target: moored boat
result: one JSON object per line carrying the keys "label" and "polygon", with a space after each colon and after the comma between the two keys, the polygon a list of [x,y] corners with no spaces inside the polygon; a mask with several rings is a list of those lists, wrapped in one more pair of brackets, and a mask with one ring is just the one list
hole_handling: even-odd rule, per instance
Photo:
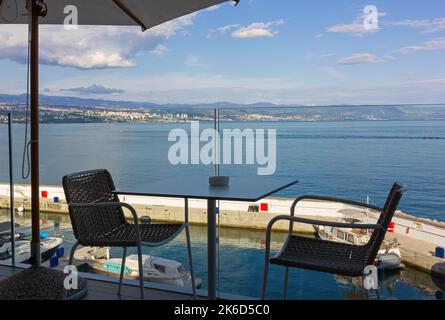
{"label": "moored boat", "polygon": [[[356,245],[365,245],[370,240],[371,234],[370,230],[341,228],[326,226],[314,226],[319,237],[324,240],[346,243]],[[397,240],[396,238],[392,241],[384,240],[376,256],[375,265],[383,270],[388,270],[404,268],[404,265],[401,261],[401,254]],[[344,218],[342,222],[353,223],[360,222],[360,220],[349,218]]]}
{"label": "moored boat", "polygon": [[[26,235],[19,233],[15,233],[15,262],[28,263],[31,256],[31,242]],[[52,256],[53,256],[56,250],[63,242],[63,238],[57,237],[47,237],[40,239],[40,244],[41,256],[42,262],[46,261]],[[12,251],[11,234],[2,233],[2,241],[0,241],[0,260],[6,262],[10,262],[12,257]]]}
{"label": "moored boat", "polygon": [[[177,286],[185,288],[189,288],[192,286],[191,275],[185,269],[181,263],[176,261],[148,255],[142,255],[143,271],[143,276],[146,281],[163,283]],[[111,259],[100,259],[88,260],[86,261],[89,267],[96,273],[109,275],[119,277],[121,270],[122,258],[113,258]],[[131,255],[126,258],[124,273],[124,278],[131,279],[138,279],[139,275],[138,266],[138,255]],[[195,285],[198,289],[202,284],[202,280],[198,278],[195,278]]]}

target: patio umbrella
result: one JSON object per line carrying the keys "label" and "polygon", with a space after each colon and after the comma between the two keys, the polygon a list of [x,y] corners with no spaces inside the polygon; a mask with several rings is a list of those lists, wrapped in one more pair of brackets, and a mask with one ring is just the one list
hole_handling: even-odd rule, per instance
{"label": "patio umbrella", "polygon": [[143,31],[168,21],[229,0],[0,0],[0,7],[2,14],[0,18],[0,24],[29,24],[31,33],[30,44],[30,94],[31,116],[31,181],[32,235],[31,247],[34,264],[40,265],[39,190],[39,54],[39,24],[64,24],[73,10],[77,11],[77,24],[84,25],[140,26]]}
{"label": "patio umbrella", "polygon": [[[40,266],[40,237],[39,214],[39,61],[39,24],[55,24],[61,25],[69,21],[68,17],[74,13],[78,25],[140,26],[143,31],[168,21],[229,0],[0,0],[0,24],[28,24],[30,33],[30,67],[31,149],[31,171],[32,235],[31,249],[32,255],[32,262],[34,266]],[[239,0],[234,0],[237,4]]]}

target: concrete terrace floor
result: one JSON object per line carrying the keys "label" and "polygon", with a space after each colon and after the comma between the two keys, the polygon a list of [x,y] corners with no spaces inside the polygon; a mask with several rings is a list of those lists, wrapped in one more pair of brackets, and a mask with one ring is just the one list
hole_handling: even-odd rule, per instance
{"label": "concrete terrace floor", "polygon": [[[117,283],[107,281],[87,279],[88,293],[82,300],[139,300],[139,288],[133,285],[123,284],[122,291],[121,297],[117,295],[117,290],[118,288]],[[191,295],[161,290],[145,288],[145,300],[194,300]],[[0,265],[0,280],[12,275],[22,270],[21,268],[15,268],[8,266]],[[198,298],[202,300],[202,297]]]}

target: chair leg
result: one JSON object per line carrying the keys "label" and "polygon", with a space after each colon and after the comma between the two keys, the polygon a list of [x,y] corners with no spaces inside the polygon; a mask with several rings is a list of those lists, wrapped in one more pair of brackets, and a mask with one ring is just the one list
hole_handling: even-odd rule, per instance
{"label": "chair leg", "polygon": [[263,280],[261,294],[260,299],[263,300],[265,299],[266,291],[267,287],[267,283],[269,267],[269,263],[268,259],[266,259],[264,267],[263,276]]}
{"label": "chair leg", "polygon": [[142,252],[141,245],[140,242],[137,246],[138,258],[139,278],[140,292],[140,299],[143,300],[144,300],[144,280],[143,273],[142,256]]}
{"label": "chair leg", "polygon": [[187,223],[186,230],[186,234],[188,251],[189,265],[191,277],[192,285],[193,299],[195,300],[197,299],[196,290],[195,278],[193,266],[192,257],[191,242],[190,237],[190,233],[189,226]]}
{"label": "chair leg", "polygon": [[72,247],[70,251],[70,253],[68,265],[72,265],[74,257],[75,249],[76,251],[77,247],[79,244],[80,243],[76,242],[75,243]]}
{"label": "chair leg", "polygon": [[121,290],[123,278],[124,273],[125,269],[126,258],[127,248],[128,247],[124,247],[123,250],[123,254],[121,268],[120,276],[119,280],[118,295],[119,297],[121,294]]}
{"label": "chair leg", "polygon": [[284,286],[283,299],[285,300],[287,299],[288,289],[288,278],[289,268],[287,267],[285,267],[285,273],[284,282]]}

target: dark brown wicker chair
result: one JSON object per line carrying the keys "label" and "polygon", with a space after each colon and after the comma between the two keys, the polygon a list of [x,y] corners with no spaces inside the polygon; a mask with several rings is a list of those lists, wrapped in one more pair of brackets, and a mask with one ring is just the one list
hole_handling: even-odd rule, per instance
{"label": "dark brown wicker chair", "polygon": [[[290,216],[282,215],[272,218],[267,227],[266,238],[265,261],[261,299],[265,299],[269,264],[281,265],[285,267],[284,298],[287,298],[288,282],[288,267],[295,267],[355,277],[362,276],[366,266],[373,264],[402,195],[405,190],[399,183],[394,183],[383,208],[379,208],[368,204],[347,200],[328,197],[314,196],[303,196],[296,199],[292,204]],[[341,203],[374,210],[381,212],[377,224],[363,224],[322,221],[295,217],[295,208],[299,201],[307,199]],[[293,234],[293,226],[294,222],[316,225],[330,226],[341,228],[370,229],[374,230],[367,244],[363,245],[356,245],[325,240],[298,236]],[[273,258],[269,258],[272,227],[279,220],[289,220],[289,229],[288,236],[282,248]]]}
{"label": "dark brown wicker chair", "polygon": [[[137,214],[133,207],[128,204],[120,202],[110,173],[104,169],[98,169],[71,174],[63,177],[63,186],[67,202],[74,235],[77,241],[70,251],[69,264],[72,264],[74,253],[78,245],[87,246],[106,246],[123,247],[124,251],[119,282],[118,294],[120,295],[124,270],[125,260],[128,247],[137,247],[141,299],[144,299],[144,282],[142,268],[142,245],[154,247],[164,245],[177,237],[182,230],[186,230],[188,253],[192,283],[193,295],[196,299],[196,291],[192,260],[190,237],[188,222],[188,203],[185,199],[185,223],[179,224],[139,224]],[[133,223],[128,223],[124,215],[123,208],[129,209],[133,218]]]}

